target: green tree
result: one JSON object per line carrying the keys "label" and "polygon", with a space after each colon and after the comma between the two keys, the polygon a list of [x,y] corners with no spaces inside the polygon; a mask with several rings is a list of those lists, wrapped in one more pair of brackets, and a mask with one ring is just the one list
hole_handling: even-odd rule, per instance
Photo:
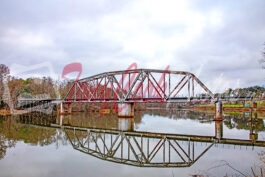
{"label": "green tree", "polygon": [[234,89],[230,88],[226,90],[223,94],[225,96],[230,96],[233,90]]}

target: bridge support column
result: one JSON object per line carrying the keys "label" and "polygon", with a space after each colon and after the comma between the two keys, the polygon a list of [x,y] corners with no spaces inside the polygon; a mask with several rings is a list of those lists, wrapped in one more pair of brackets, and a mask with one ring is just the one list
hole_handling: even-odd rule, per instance
{"label": "bridge support column", "polygon": [[118,103],[118,117],[134,117],[134,103]]}
{"label": "bridge support column", "polygon": [[64,114],[64,107],[63,103],[60,103],[59,114],[62,115]]}
{"label": "bridge support column", "polygon": [[215,103],[215,119],[213,120],[221,121],[219,120],[223,120],[223,115],[222,114],[223,108],[222,103],[223,102],[219,101]]}

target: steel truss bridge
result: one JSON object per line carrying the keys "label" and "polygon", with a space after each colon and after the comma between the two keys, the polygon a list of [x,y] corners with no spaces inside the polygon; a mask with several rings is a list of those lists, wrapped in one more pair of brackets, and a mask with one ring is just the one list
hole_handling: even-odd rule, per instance
{"label": "steel truss bridge", "polygon": [[192,165],[214,145],[222,144],[252,146],[256,146],[265,147],[265,141],[218,138],[211,136],[202,136],[194,135],[172,134],[144,132],[131,132],[115,130],[108,130],[84,128],[79,127],[63,126],[63,129],[74,149],[87,154],[104,160],[128,165],[144,167],[188,167]]}
{"label": "steel truss bridge", "polygon": [[81,79],[74,82],[73,86],[72,86],[64,99],[65,102],[136,102],[175,102],[182,101],[186,102],[192,100],[212,99],[214,96],[212,92],[193,74],[189,72],[179,71],[144,69],[134,69],[136,70],[131,70],[108,72]]}
{"label": "steel truss bridge", "polygon": [[43,98],[39,99],[29,98],[19,98],[17,108],[31,108],[35,107],[37,109],[45,109],[59,103],[86,102],[110,102],[123,103],[146,102],[174,102],[178,103],[197,102],[207,102],[220,100],[221,101],[240,101],[251,100],[254,98],[248,97],[222,97],[214,95],[195,75],[189,72],[179,71],[144,69],[137,69],[133,70],[130,70],[107,72],[74,81],[66,96],[62,99],[52,98]]}

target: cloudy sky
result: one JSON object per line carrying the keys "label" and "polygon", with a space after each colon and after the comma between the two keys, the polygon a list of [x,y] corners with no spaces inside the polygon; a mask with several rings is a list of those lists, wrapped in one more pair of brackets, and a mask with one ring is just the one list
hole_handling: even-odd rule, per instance
{"label": "cloudy sky", "polygon": [[120,70],[125,70],[136,61],[138,68],[164,69],[169,65],[171,70],[181,70],[193,72],[213,91],[223,90],[229,87],[242,87],[256,85],[265,85],[265,70],[262,70],[259,61],[262,57],[265,39],[265,0],[227,0],[223,1],[201,0],[182,1],[170,0],[132,0],[128,1],[122,0],[111,1],[107,0],[19,0],[14,1],[6,0],[0,0],[0,62],[10,67],[17,64],[27,66],[41,65],[46,62],[50,63],[55,73],[60,75],[65,65],[74,62],[80,62],[83,67],[82,77],[109,71]]}

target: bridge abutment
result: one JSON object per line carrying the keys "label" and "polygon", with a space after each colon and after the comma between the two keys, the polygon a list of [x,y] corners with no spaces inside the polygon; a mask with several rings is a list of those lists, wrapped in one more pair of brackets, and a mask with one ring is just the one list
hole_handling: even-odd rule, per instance
{"label": "bridge abutment", "polygon": [[129,117],[134,117],[134,103],[118,103],[118,117],[126,117],[131,118]]}

